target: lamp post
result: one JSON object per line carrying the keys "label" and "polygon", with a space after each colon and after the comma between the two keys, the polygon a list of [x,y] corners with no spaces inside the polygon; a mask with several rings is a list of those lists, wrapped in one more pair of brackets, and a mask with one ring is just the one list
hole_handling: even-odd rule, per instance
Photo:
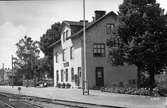
{"label": "lamp post", "polygon": [[4,67],[4,62],[2,65],[3,76],[2,79],[4,83],[5,77],[4,79],[5,75],[4,77],[5,72]]}
{"label": "lamp post", "polygon": [[83,85],[82,89],[83,87],[83,96],[86,92],[89,96],[89,90],[87,76],[87,72],[86,59],[86,33],[85,28],[86,30],[85,23],[85,0],[83,0],[83,44],[84,56],[83,61],[84,59],[84,67],[83,65],[84,69],[84,72]]}
{"label": "lamp post", "polygon": [[12,70],[11,68],[12,73],[12,87],[13,89],[14,82],[14,78],[13,77],[14,77],[13,64],[14,64],[13,61],[13,55],[11,55],[12,65]]}

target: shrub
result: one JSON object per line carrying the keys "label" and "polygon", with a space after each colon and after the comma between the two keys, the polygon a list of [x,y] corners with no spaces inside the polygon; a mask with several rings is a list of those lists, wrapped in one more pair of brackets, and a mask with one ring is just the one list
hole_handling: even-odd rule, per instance
{"label": "shrub", "polygon": [[61,88],[65,88],[65,83],[62,83],[61,86]]}
{"label": "shrub", "polygon": [[67,87],[65,88],[70,88],[71,86],[70,82],[69,84],[68,82],[65,86]]}
{"label": "shrub", "polygon": [[60,88],[61,86],[61,84],[59,83],[57,83],[57,87]]}
{"label": "shrub", "polygon": [[117,87],[109,88],[105,87],[104,89],[104,87],[100,89],[102,90],[100,91],[105,92],[117,93],[124,94],[136,95],[151,96],[160,96],[159,93],[160,92],[158,88],[154,88],[152,91],[150,88],[139,88],[141,89],[126,87]]}

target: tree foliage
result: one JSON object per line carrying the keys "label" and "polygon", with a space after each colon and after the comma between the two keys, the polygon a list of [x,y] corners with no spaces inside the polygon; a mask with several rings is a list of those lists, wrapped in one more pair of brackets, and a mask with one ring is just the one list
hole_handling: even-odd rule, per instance
{"label": "tree foliage", "polygon": [[[148,72],[149,76],[149,84],[152,89],[155,83],[154,78],[155,73],[159,73],[160,72],[167,66],[167,33],[167,18],[165,14],[163,8],[162,10],[157,2],[156,4],[156,0],[124,0],[122,4],[119,6],[119,10],[118,15],[120,23],[117,29],[117,32],[114,34],[117,39],[117,47],[114,47],[114,48],[115,49],[110,52],[110,58],[113,58],[111,63],[118,65],[122,64],[125,62],[127,63],[136,65],[138,69],[138,86],[140,86],[140,79],[141,71]],[[107,43],[109,47],[113,48],[113,41],[115,41],[116,40],[112,37]]]}
{"label": "tree foliage", "polygon": [[43,63],[48,65],[45,65],[45,68],[50,69],[47,71],[49,76],[52,77],[53,77],[53,49],[48,47],[50,46],[48,45],[50,45],[60,39],[61,31],[61,23],[58,22],[58,23],[53,24],[50,29],[47,30],[45,34],[43,34],[43,35],[40,39],[40,48],[43,52],[45,54],[45,58],[44,59],[46,60],[43,60],[47,63]]}
{"label": "tree foliage", "polygon": [[40,39],[40,48],[46,56],[51,55],[52,55],[52,53],[51,49],[50,49],[47,47],[56,41],[60,39],[61,29],[61,23],[56,23],[52,25],[50,29],[47,30],[45,34],[43,34],[43,35]]}
{"label": "tree foliage", "polygon": [[29,37],[25,36],[24,38],[20,39],[18,43],[16,43],[17,49],[16,53],[17,57],[17,61],[14,62],[16,63],[14,63],[17,68],[18,66],[18,70],[20,70],[17,72],[21,72],[23,73],[19,73],[21,74],[26,77],[25,78],[25,79],[29,79],[33,78],[35,74],[34,71],[34,67],[36,62],[39,57],[40,50],[39,49],[39,42],[35,41],[32,40],[31,37]]}

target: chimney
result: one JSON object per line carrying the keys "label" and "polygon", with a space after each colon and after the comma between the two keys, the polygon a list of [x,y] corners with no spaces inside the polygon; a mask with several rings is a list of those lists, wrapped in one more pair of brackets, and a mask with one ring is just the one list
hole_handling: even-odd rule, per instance
{"label": "chimney", "polygon": [[99,19],[100,18],[105,15],[106,11],[98,10],[96,10],[95,13],[95,20]]}

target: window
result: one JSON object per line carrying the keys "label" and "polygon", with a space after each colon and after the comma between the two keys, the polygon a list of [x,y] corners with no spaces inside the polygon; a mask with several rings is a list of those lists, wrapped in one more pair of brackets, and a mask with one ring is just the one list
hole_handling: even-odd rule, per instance
{"label": "window", "polygon": [[135,85],[136,84],[136,80],[134,79],[130,79],[129,81],[129,85]]}
{"label": "window", "polygon": [[104,57],[105,55],[105,44],[103,43],[94,43],[93,46],[93,53],[94,57]]}
{"label": "window", "polygon": [[71,68],[71,81],[74,81],[74,68]]}
{"label": "window", "polygon": [[62,60],[65,61],[65,53],[64,55],[65,51],[64,49],[62,52]]}
{"label": "window", "polygon": [[107,25],[106,23],[106,32],[107,34],[111,34],[114,28],[114,24],[112,24],[108,23]]}
{"label": "window", "polygon": [[67,51],[69,50],[65,49],[62,51],[62,60],[65,61],[67,60],[68,56],[68,52]]}
{"label": "window", "polygon": [[68,80],[68,69],[66,69],[66,83]]}
{"label": "window", "polygon": [[78,74],[80,75],[78,75],[81,79],[81,67],[78,67]]}
{"label": "window", "polygon": [[66,30],[66,41],[68,37],[68,30]]}
{"label": "window", "polygon": [[58,63],[58,52],[56,52],[56,63]]}
{"label": "window", "polygon": [[63,82],[63,70],[61,70],[61,82]]}
{"label": "window", "polygon": [[74,48],[72,46],[70,49],[70,59],[73,59],[74,57]]}
{"label": "window", "polygon": [[57,83],[59,80],[59,71],[58,70],[56,71]]}
{"label": "window", "polygon": [[63,34],[63,42],[66,40],[65,33],[64,31]]}

